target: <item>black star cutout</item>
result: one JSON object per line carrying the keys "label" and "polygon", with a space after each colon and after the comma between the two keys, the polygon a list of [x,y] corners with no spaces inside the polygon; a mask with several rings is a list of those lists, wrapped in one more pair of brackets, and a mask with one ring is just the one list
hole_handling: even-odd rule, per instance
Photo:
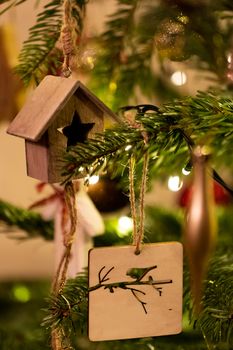
{"label": "black star cutout", "polygon": [[66,126],[62,129],[63,134],[67,137],[67,148],[71,146],[75,146],[78,143],[84,143],[87,139],[89,131],[92,129],[95,123],[82,123],[79,115],[77,111],[75,111],[72,121],[70,125]]}

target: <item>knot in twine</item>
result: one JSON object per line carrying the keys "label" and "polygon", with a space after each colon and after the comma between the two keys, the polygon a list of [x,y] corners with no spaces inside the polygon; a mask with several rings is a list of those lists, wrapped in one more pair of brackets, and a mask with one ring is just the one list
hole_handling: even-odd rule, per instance
{"label": "knot in twine", "polygon": [[62,72],[65,77],[69,77],[71,75],[70,62],[70,58],[72,54],[73,50],[72,33],[71,29],[68,27],[64,26],[62,30],[61,31],[61,37],[62,45],[63,49],[64,59],[62,67]]}
{"label": "knot in twine", "polygon": [[75,50],[77,38],[77,33],[81,33],[80,27],[78,27],[77,22],[75,18],[72,13],[74,11],[78,13],[80,17],[83,17],[82,11],[78,5],[72,0],[64,0],[63,5],[63,24],[61,28],[60,40],[61,40],[64,59],[62,67],[62,72],[65,77],[69,77],[71,74],[71,70],[70,65],[71,57],[75,54]]}

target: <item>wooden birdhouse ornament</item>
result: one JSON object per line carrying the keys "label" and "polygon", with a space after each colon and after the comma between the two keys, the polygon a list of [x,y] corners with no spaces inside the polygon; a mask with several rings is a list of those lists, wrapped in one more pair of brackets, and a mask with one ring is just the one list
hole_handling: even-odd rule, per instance
{"label": "wooden birdhouse ornament", "polygon": [[118,118],[109,108],[87,89],[81,82],[75,79],[52,76],[46,76],[28,99],[26,103],[10,125],[7,131],[8,133],[25,139],[27,170],[28,175],[44,182],[55,183],[63,180],[61,176],[62,157],[67,148],[73,146],[79,142],[84,142],[88,137],[93,138],[95,133],[103,132],[103,125],[104,117],[110,117],[116,119]]}

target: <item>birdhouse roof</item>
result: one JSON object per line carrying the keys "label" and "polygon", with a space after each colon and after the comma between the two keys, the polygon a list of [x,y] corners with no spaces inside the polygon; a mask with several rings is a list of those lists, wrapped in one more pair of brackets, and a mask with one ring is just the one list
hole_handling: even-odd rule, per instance
{"label": "birdhouse roof", "polygon": [[69,100],[71,96],[75,94],[78,96],[78,92],[80,88],[82,94],[84,94],[86,98],[92,101],[104,114],[109,116],[116,120],[120,120],[112,111],[78,80],[71,78],[67,78],[52,76],[46,76],[32,94],[10,125],[7,131],[10,134],[35,142],[39,140],[40,138],[49,127]]}

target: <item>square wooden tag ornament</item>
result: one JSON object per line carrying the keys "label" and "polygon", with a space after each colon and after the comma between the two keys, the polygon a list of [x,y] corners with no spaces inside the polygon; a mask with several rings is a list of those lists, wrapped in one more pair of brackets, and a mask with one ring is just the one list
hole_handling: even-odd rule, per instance
{"label": "square wooden tag ornament", "polygon": [[174,242],[144,245],[140,254],[136,255],[134,246],[111,247],[95,248],[89,251],[89,321],[88,327],[89,339],[92,341],[98,341],[124,339],[138,338],[174,334],[180,333],[182,329],[182,306],[183,284],[183,248],[181,243]]}

